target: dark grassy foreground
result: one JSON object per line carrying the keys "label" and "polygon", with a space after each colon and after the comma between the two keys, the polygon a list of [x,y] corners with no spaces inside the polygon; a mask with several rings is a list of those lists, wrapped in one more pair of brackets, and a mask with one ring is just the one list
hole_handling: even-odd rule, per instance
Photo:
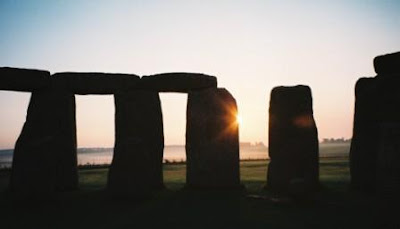
{"label": "dark grassy foreground", "polygon": [[384,226],[389,223],[381,217],[386,217],[385,206],[378,198],[348,191],[349,179],[349,172],[347,159],[321,159],[320,165],[320,178],[323,188],[313,199],[305,202],[274,201],[267,192],[262,189],[265,184],[267,161],[253,161],[241,162],[241,176],[242,182],[246,187],[247,193],[236,191],[198,191],[180,190],[185,184],[185,164],[173,164],[165,165],[165,182],[168,189],[158,193],[151,199],[139,203],[125,200],[112,200],[104,190],[107,176],[107,168],[88,169],[80,169],[80,191],[61,193],[49,200],[43,201],[15,201],[6,190],[9,174],[8,170],[0,172],[0,228],[400,228],[400,225]]}

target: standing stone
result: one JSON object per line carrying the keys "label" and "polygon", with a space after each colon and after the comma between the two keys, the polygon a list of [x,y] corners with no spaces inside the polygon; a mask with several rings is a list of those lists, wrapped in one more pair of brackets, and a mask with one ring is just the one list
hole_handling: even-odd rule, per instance
{"label": "standing stone", "polygon": [[51,82],[50,77],[50,73],[47,71],[24,69],[13,68],[5,67],[0,67],[0,90],[10,90],[17,91],[32,92],[32,91],[44,89],[50,86]]}
{"label": "standing stone", "polygon": [[33,92],[31,98],[27,114],[27,118],[22,131],[16,143],[14,152],[10,185],[12,191],[23,196],[51,193],[57,190],[67,190],[76,189],[78,184],[76,148],[75,102],[75,95],[53,88]]}
{"label": "standing stone", "polygon": [[304,194],[316,190],[319,184],[318,153],[318,141],[317,130],[313,115],[311,89],[307,86],[300,85],[292,87],[277,87],[273,89],[271,93],[269,114],[269,151],[270,163],[268,168],[267,183],[268,189],[277,194]]}
{"label": "standing stone", "polygon": [[357,81],[355,89],[355,107],[353,133],[349,156],[350,162],[351,188],[355,190],[374,191],[377,177],[376,176],[376,166],[378,146],[379,132],[378,115],[379,117],[379,104],[377,80],[374,78],[362,78]]}
{"label": "standing stone", "polygon": [[116,133],[114,155],[109,172],[108,185],[108,189],[113,195],[120,196],[129,196],[135,198],[139,198],[151,193],[150,192],[155,189],[163,188],[163,174],[162,167],[164,140],[162,114],[160,100],[158,93],[150,91],[141,91],[139,90],[120,93],[115,94],[115,127]]}
{"label": "standing stone", "polygon": [[[400,81],[400,77],[386,77],[364,78],[359,79],[356,85],[355,94],[356,98],[354,119],[353,136],[350,151],[350,163],[351,185],[353,189],[365,192],[373,192],[381,190],[381,184],[386,178],[378,174],[385,174],[384,162],[380,165],[380,161],[385,161],[385,158],[390,157],[388,149],[400,139],[396,139],[395,135],[387,134],[392,132],[388,125],[400,123],[400,95],[398,88]],[[383,136],[391,136],[387,138]]]}
{"label": "standing stone", "polygon": [[189,92],[187,108],[186,150],[187,162],[187,186],[195,188],[235,188],[240,187],[239,160],[239,150],[238,125],[236,120],[237,110],[236,101],[226,89],[211,89]]}
{"label": "standing stone", "polygon": [[[400,93],[398,86],[400,83],[400,74],[397,74],[396,77],[389,78],[389,77],[378,79],[378,93],[379,105],[378,109],[379,113],[378,117],[379,133],[379,138],[375,139],[378,144],[377,151],[377,166],[376,177],[377,187],[376,189],[378,193],[386,195],[397,196],[400,190],[400,143]],[[400,58],[398,62],[400,65]]]}

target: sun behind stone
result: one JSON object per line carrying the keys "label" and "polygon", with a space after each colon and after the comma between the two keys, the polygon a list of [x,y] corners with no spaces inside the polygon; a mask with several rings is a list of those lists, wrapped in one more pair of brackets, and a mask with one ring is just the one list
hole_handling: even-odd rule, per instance
{"label": "sun behind stone", "polygon": [[241,125],[243,121],[241,116],[238,114],[236,116],[236,120],[237,124]]}

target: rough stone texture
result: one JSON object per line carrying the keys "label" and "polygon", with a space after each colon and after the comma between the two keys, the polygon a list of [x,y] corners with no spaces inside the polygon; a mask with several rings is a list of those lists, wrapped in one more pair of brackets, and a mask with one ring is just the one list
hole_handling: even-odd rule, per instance
{"label": "rough stone texture", "polygon": [[65,90],[69,91],[75,94],[79,94],[83,95],[90,94],[112,94],[131,89],[135,90],[140,79],[138,76],[134,75],[124,74],[102,73],[83,73],[66,72],[62,73],[57,73],[52,76],[59,82],[57,84]]}
{"label": "rough stone texture", "polygon": [[316,125],[313,116],[311,89],[307,86],[300,85],[292,87],[277,87],[273,89],[271,93],[269,115],[269,151],[270,163],[268,169],[267,184],[267,188],[275,193],[282,194],[298,194],[299,190],[303,193],[309,193],[317,189],[319,183],[318,154],[318,137]]}
{"label": "rough stone texture", "polygon": [[76,189],[78,184],[76,145],[75,102],[74,95],[53,88],[51,89],[33,92],[31,98],[27,114],[27,118],[22,131],[16,143],[14,152],[10,187],[13,192],[24,196],[48,194],[58,190],[67,190]]}
{"label": "rough stone texture", "polygon": [[190,92],[188,97],[187,112],[186,145],[187,167],[187,186],[190,188],[236,188],[240,187],[239,163],[239,151],[238,128],[236,120],[237,108],[236,101],[226,89],[208,89],[206,90]]}
{"label": "rough stone texture", "polygon": [[380,77],[390,77],[394,75],[400,76],[400,52],[395,52],[397,53],[394,53],[378,56],[374,58],[374,65],[375,71],[378,75]]}
{"label": "rough stone texture", "polygon": [[108,182],[108,189],[113,195],[120,196],[126,196],[134,198],[140,198],[148,194],[155,189],[163,188],[163,174],[162,167],[164,140],[163,133],[163,125],[161,107],[159,96],[157,92],[139,90],[123,93],[115,94],[115,107],[116,111],[115,118],[115,126],[116,134],[114,154],[113,160],[110,168]]}
{"label": "rough stone texture", "polygon": [[0,70],[0,90],[7,90],[29,92],[42,89],[50,86],[50,73],[46,71],[26,69],[11,68],[7,67],[2,67]]}
{"label": "rough stone texture", "polygon": [[353,135],[350,152],[350,162],[351,184],[353,189],[366,192],[370,192],[379,191],[381,182],[385,178],[379,176],[379,170],[385,169],[379,162],[381,157],[385,158],[385,155],[380,155],[381,153],[385,154],[387,153],[382,147],[393,145],[392,141],[400,141],[394,137],[390,137],[390,139],[383,139],[383,135],[387,135],[387,131],[382,130],[383,126],[387,126],[388,123],[400,123],[400,93],[397,88],[400,83],[400,78],[377,78],[363,78],[359,79],[356,85],[355,93],[356,99],[354,120]]}
{"label": "rough stone texture", "polygon": [[159,74],[147,76],[143,76],[141,79],[141,88],[151,90],[162,92],[184,92],[186,93],[193,90],[197,90],[209,88],[217,88],[217,81],[216,77],[202,74],[194,73],[165,73],[163,74]]}

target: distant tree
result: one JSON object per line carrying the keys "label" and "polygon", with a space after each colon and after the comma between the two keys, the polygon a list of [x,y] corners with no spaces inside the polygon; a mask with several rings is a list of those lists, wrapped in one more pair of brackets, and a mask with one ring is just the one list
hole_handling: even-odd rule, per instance
{"label": "distant tree", "polygon": [[347,143],[351,142],[351,137],[350,139],[346,139],[343,137],[339,138],[323,138],[322,143]]}

